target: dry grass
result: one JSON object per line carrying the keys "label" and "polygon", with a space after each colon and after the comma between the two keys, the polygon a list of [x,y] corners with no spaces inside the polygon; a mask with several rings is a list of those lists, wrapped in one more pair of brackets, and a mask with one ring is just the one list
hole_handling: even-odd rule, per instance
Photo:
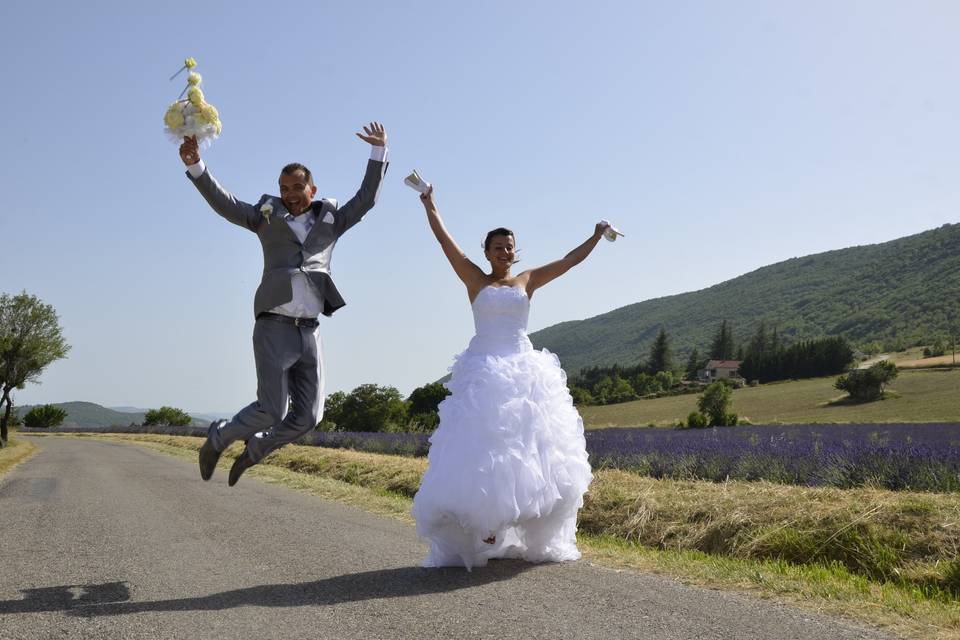
{"label": "dry grass", "polygon": [[687,584],[752,593],[765,598],[774,598],[817,613],[841,617],[887,629],[905,637],[920,640],[956,640],[960,635],[960,609],[956,601],[931,598],[918,589],[889,582],[878,583],[848,572],[843,566],[797,565],[777,560],[745,560],[684,550],[657,550],[613,538],[578,535],[578,542],[586,560],[610,567],[629,569],[669,576]]}
{"label": "dry grass", "polygon": [[11,470],[17,465],[32,457],[38,448],[28,440],[18,437],[17,438],[11,437],[6,447],[0,450],[0,476],[2,476]]}
{"label": "dry grass", "polygon": [[595,535],[608,536],[659,549],[690,550],[742,559],[775,559],[797,564],[822,564],[839,563],[852,572],[877,580],[897,580],[952,597],[960,595],[960,584],[950,572],[958,567],[960,544],[960,495],[899,492],[875,489],[810,488],[759,482],[708,482],[659,480],[616,470],[597,471],[580,516],[580,530]]}
{"label": "dry grass", "polygon": [[927,367],[950,366],[956,365],[958,361],[958,357],[953,354],[949,354],[943,356],[901,361],[896,363],[899,368],[918,368]]}

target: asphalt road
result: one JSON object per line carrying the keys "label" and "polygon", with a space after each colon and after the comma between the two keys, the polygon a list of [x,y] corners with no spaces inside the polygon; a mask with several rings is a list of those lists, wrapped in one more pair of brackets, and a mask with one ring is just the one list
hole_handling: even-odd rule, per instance
{"label": "asphalt road", "polygon": [[124,640],[174,638],[527,638],[776,639],[890,638],[881,633],[752,597],[683,586],[665,578],[598,567],[582,562],[551,566],[503,560],[469,573],[461,569],[420,569],[425,550],[411,526],[246,477],[231,490],[221,469],[208,484],[201,481],[195,464],[131,445],[69,438],[35,438],[42,451],[0,481],[0,638],[115,638]]}

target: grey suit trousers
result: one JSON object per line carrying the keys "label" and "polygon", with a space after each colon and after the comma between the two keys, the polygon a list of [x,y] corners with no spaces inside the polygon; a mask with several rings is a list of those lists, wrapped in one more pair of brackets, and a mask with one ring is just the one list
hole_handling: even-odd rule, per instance
{"label": "grey suit trousers", "polygon": [[253,341],[258,383],[257,400],[240,411],[229,421],[218,428],[212,427],[208,434],[214,447],[220,452],[236,440],[247,440],[247,450],[253,462],[258,462],[272,451],[297,439],[314,428],[322,417],[324,404],[323,351],[319,328],[299,327],[266,318],[258,318],[254,326]]}

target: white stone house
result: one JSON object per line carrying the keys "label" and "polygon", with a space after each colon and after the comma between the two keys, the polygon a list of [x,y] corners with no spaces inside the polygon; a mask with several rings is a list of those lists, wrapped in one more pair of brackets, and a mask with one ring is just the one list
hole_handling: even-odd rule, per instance
{"label": "white stone house", "polygon": [[709,360],[704,369],[699,372],[699,378],[705,382],[712,382],[719,379],[734,379],[740,377],[738,371],[742,361],[736,360]]}

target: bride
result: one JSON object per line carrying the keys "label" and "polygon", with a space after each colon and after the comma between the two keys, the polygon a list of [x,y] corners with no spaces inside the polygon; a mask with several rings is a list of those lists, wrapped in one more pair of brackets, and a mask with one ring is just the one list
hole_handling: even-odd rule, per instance
{"label": "bride", "polygon": [[468,258],[446,230],[435,205],[432,188],[421,196],[430,226],[450,264],[467,289],[473,312],[476,332],[465,351],[457,357],[446,386],[452,393],[439,405],[440,425],[430,439],[429,466],[412,506],[419,536],[431,544],[424,566],[484,566],[489,558],[520,558],[533,562],[577,560],[581,555],[576,546],[576,515],[592,477],[585,446],[582,421],[573,404],[559,360],[550,351],[535,351],[526,334],[530,300],[535,291],[584,260],[595,247],[607,225],[597,224],[591,237],[560,260],[514,275],[510,271],[517,258],[513,232],[501,227],[488,233],[483,247],[491,270],[488,275]]}

